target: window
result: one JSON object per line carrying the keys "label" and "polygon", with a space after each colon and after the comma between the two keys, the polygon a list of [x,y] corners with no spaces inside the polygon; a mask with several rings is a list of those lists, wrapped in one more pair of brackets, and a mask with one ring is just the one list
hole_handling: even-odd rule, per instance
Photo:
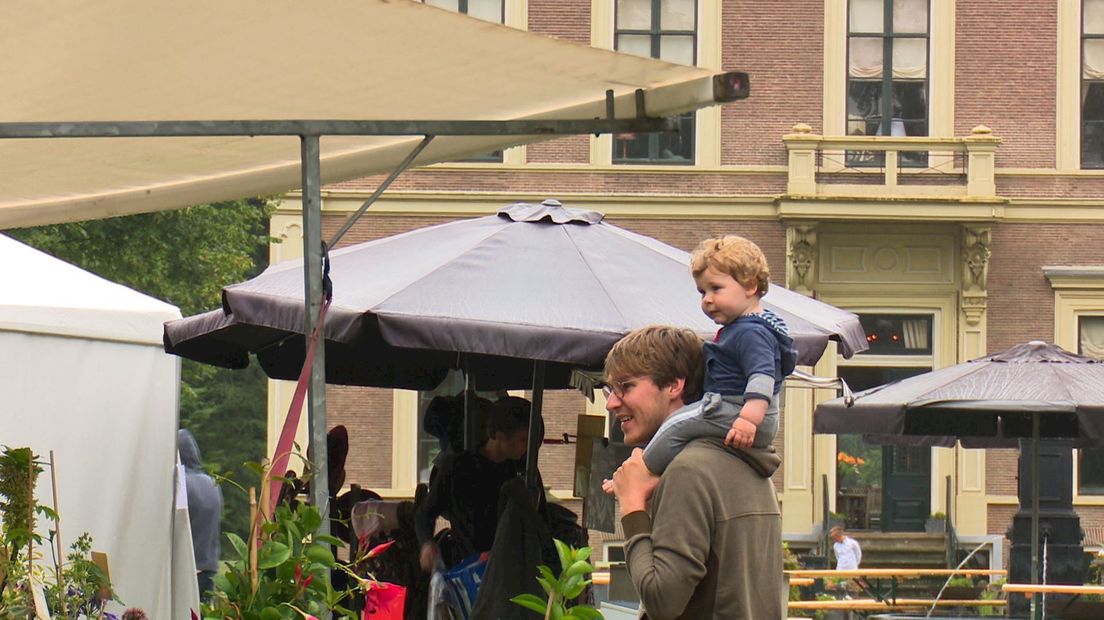
{"label": "window", "polygon": [[859,320],[865,331],[869,347],[865,354],[916,355],[932,355],[932,322],[930,317],[926,315],[862,314]]}
{"label": "window", "polygon": [[1081,164],[1083,168],[1097,169],[1104,168],[1104,0],[1084,0],[1082,4],[1081,79]]}
{"label": "window", "polygon": [[423,0],[427,4],[450,10],[495,23],[504,23],[504,0]]}
{"label": "window", "polygon": [[[1082,495],[1104,495],[1104,448],[1095,448],[1079,450],[1078,493]],[[1078,353],[1090,357],[1104,359],[1104,316],[1094,316],[1082,315],[1077,318],[1078,340]]]}
{"label": "window", "polygon": [[[616,0],[614,39],[614,48],[619,51],[646,57],[657,58],[685,65],[696,65],[697,31],[697,0]],[[689,113],[678,117],[679,132],[639,134],[616,134],[613,139],[613,162],[623,164],[656,164],[689,165],[694,163],[694,136],[695,114]]]}
{"label": "window", "polygon": [[[849,0],[848,24],[847,135],[928,136],[928,76],[929,0]],[[902,152],[901,165],[926,165],[926,152]],[[874,165],[881,165],[883,158],[879,153],[875,161],[862,161]]]}
{"label": "window", "polygon": [[[422,0],[426,4],[454,11],[487,21],[495,23],[505,23],[505,0]],[[501,163],[503,159],[503,150],[496,150],[457,161],[468,163]]]}

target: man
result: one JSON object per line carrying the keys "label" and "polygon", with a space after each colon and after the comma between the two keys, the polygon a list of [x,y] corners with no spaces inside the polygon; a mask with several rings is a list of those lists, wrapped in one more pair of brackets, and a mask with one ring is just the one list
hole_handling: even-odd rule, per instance
{"label": "man", "polygon": [[830,531],[830,537],[834,542],[833,547],[837,560],[836,570],[858,570],[862,555],[860,544],[854,539],[845,535],[842,527],[838,526],[834,526]]}
{"label": "man", "polygon": [[193,435],[187,429],[179,429],[178,434],[178,452],[181,462],[185,469],[185,478],[190,527],[196,564],[198,591],[205,600],[213,587],[213,576],[218,572],[220,556],[220,522],[222,510],[222,497],[220,489],[202,467],[198,445]]}
{"label": "man", "polygon": [[490,550],[494,542],[500,511],[500,494],[504,485],[517,479],[523,471],[523,459],[528,449],[529,401],[516,397],[510,397],[493,403],[486,424],[487,438],[475,452],[463,452],[438,464],[425,500],[418,508],[415,523],[418,540],[421,545],[420,563],[425,572],[432,572],[441,553],[433,538],[435,522],[440,515],[448,519],[453,533],[462,547],[454,554],[446,554],[445,563],[449,565],[471,554]]}
{"label": "man", "polygon": [[[652,620],[684,619],[773,620],[785,617],[780,513],[770,476],[781,461],[772,450],[737,450],[726,448],[720,438],[695,439],[673,460],[660,479],[648,473],[639,448],[615,473],[611,484],[620,504],[628,571],[642,602],[642,617]],[[617,417],[628,444],[639,446],[647,443],[670,414],[701,396],[702,374],[702,341],[692,331],[666,327],[646,327],[625,337],[614,346],[606,359],[607,409]]]}

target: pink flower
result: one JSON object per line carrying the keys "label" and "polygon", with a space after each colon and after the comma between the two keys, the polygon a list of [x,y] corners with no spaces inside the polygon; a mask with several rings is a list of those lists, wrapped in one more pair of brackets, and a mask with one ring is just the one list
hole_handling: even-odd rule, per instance
{"label": "pink flower", "polygon": [[393,540],[380,544],[374,547],[369,551],[365,557],[368,559],[378,556],[392,546],[396,542]]}

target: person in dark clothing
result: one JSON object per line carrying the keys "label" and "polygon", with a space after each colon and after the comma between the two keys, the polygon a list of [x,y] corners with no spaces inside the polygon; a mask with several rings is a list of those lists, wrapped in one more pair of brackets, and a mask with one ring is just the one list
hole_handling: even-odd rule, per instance
{"label": "person in dark clothing", "polygon": [[523,398],[509,397],[493,403],[486,424],[487,438],[475,452],[461,452],[438,463],[428,494],[418,509],[415,523],[418,540],[421,546],[420,561],[423,570],[433,571],[441,552],[433,538],[436,520],[440,515],[449,520],[453,534],[466,549],[461,555],[489,551],[493,545],[500,512],[500,494],[502,487],[523,473],[524,459],[528,446],[529,402]]}
{"label": "person in dark clothing", "polygon": [[222,494],[212,478],[202,468],[199,449],[195,439],[188,430],[180,429],[178,433],[178,453],[185,470],[185,478],[190,526],[196,565],[198,587],[201,595],[211,590],[213,576],[217,573],[220,556],[220,521],[222,509]]}

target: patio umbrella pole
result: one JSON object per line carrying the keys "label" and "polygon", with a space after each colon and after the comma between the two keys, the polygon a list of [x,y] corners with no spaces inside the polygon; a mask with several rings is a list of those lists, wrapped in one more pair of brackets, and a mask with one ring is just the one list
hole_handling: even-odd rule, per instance
{"label": "patio umbrella pole", "polygon": [[538,450],[544,437],[537,437],[537,431],[542,409],[543,393],[545,381],[545,362],[541,360],[534,360],[533,365],[532,394],[529,427],[528,447],[526,457],[526,484],[528,488],[535,489],[537,481],[537,468]]}
{"label": "patio umbrella pole", "polygon": [[[318,135],[302,135],[301,140],[302,193],[303,219],[305,308],[304,319],[304,335],[309,338],[320,310],[323,296],[320,173],[320,147]],[[321,512],[322,520],[318,533],[329,536],[330,530],[328,500],[329,496],[325,378],[325,338],[323,334],[318,340],[309,383],[307,404],[312,473],[309,501]],[[325,579],[329,579],[328,568]]]}
{"label": "patio umbrella pole", "polygon": [[[1031,456],[1032,494],[1031,545],[1031,570],[1032,584],[1040,584],[1039,567],[1039,494],[1040,490],[1039,479],[1039,459],[1040,421],[1038,413],[1034,413],[1032,419],[1032,452]],[[1041,618],[1041,595],[1038,591],[1032,594],[1031,609],[1031,618],[1036,619]]]}

